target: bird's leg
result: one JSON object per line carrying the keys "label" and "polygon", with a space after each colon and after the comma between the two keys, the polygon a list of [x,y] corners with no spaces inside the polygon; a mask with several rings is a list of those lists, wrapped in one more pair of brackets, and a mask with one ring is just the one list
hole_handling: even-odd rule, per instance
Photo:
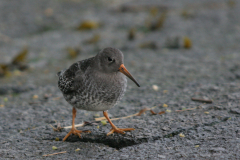
{"label": "bird's leg", "polygon": [[87,130],[89,131],[81,131],[76,129],[75,126],[75,122],[76,112],[77,112],[75,108],[73,106],[72,115],[72,128],[69,132],[64,138],[63,141],[64,141],[72,134],[80,136],[78,137],[81,138],[81,137],[80,133],[85,132],[91,133],[90,132],[92,131]]}
{"label": "bird's leg", "polygon": [[108,116],[108,115],[107,111],[103,111],[103,114],[106,118],[112,127],[112,128],[108,134],[107,135],[107,136],[114,133],[114,132],[124,134],[126,133],[123,131],[127,131],[136,130],[133,128],[117,128],[112,122]]}

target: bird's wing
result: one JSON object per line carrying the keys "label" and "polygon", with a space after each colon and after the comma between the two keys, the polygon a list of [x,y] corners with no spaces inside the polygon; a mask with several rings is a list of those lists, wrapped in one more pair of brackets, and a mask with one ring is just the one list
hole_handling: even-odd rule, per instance
{"label": "bird's wing", "polygon": [[68,69],[61,71],[57,74],[59,77],[58,86],[60,90],[64,93],[72,92],[73,91],[78,90],[81,85],[83,85],[84,81],[85,74],[84,74],[87,69],[90,65],[90,61],[91,62],[93,58],[90,58],[85,60],[79,61],[71,65]]}

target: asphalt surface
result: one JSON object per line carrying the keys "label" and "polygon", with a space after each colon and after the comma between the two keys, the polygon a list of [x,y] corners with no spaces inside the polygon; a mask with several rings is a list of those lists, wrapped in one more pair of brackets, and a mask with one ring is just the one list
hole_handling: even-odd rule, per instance
{"label": "asphalt surface", "polygon": [[[28,55],[26,61],[29,69],[22,71],[13,66],[7,75],[0,78],[0,159],[240,159],[240,109],[239,105],[240,97],[240,3],[236,1],[207,0],[201,1],[182,0],[168,1],[115,1],[43,0],[0,0],[0,64],[8,64],[24,47],[28,47]],[[50,125],[56,128],[58,123],[63,127],[71,125],[71,112],[72,108],[64,99],[57,86],[57,72],[69,66],[74,62],[94,56],[101,49],[109,46],[119,48],[124,54],[125,65],[142,87],[138,88],[130,79],[126,94],[120,103],[109,111],[112,118],[119,117],[120,119],[112,122],[120,128],[128,128],[132,127],[137,129],[124,135],[118,134],[106,136],[111,127],[100,122],[96,122],[94,118],[103,116],[101,112],[92,112],[77,110],[76,125],[85,121],[92,123],[77,129],[84,130],[91,130],[92,132],[83,134],[81,139],[73,135],[65,142],[61,141],[70,129],[63,129],[55,132]],[[83,20],[90,20],[101,23],[97,29],[80,31],[76,29]],[[166,14],[165,20],[160,28],[154,30],[147,26],[157,20],[162,14]],[[138,113],[142,108],[153,108],[154,112],[166,111],[165,113],[154,115],[148,110],[143,114],[124,119],[120,118]],[[69,58],[67,47],[80,49],[80,55],[75,58]],[[184,48],[184,37],[190,39],[192,44],[191,48]],[[128,33],[131,28],[135,28],[134,40],[128,40]],[[98,42],[86,43],[96,34],[101,36]],[[191,98],[210,99],[212,103],[192,101]],[[43,155],[65,152],[61,154],[45,156]],[[54,151],[53,146],[58,147]],[[157,88],[153,89],[154,84]]]}

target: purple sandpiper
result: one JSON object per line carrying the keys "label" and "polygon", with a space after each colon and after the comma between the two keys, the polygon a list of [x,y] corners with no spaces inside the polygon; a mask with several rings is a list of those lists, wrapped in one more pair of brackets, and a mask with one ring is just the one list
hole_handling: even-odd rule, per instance
{"label": "purple sandpiper", "polygon": [[[124,134],[124,131],[134,130],[134,128],[118,128],[113,124],[108,115],[107,110],[115,106],[117,103],[123,96],[126,90],[127,84],[127,79],[124,75],[131,79],[139,88],[140,86],[138,83],[129,72],[125,67],[123,63],[123,54],[119,49],[109,47],[102,50],[95,56],[91,58],[79,61],[71,65],[68,69],[60,71],[56,74],[59,76],[58,86],[62,93],[66,101],[71,104],[73,108],[72,113],[72,128],[68,134],[64,137],[63,142],[72,134],[78,135],[81,139],[80,133],[84,131],[76,130],[75,125],[76,109],[86,110],[91,111],[103,111],[103,114],[113,128],[110,131],[107,136],[115,132],[118,133]],[[84,132],[90,132],[89,130]]]}

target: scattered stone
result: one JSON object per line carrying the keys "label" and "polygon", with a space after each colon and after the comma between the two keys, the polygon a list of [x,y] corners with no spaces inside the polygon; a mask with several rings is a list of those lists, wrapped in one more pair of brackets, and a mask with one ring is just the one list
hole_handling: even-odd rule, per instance
{"label": "scattered stone", "polygon": [[55,146],[52,146],[53,151],[54,150],[55,150],[59,149]]}
{"label": "scattered stone", "polygon": [[152,41],[147,41],[149,42],[144,42],[139,45],[140,48],[145,49],[147,48],[152,49],[154,50],[158,48],[156,42]]}
{"label": "scattered stone", "polygon": [[98,113],[94,114],[95,119],[96,117],[100,117],[100,115],[101,114]]}
{"label": "scattered stone", "polygon": [[67,47],[66,49],[70,58],[74,59],[75,58],[79,55],[81,50],[80,47]]}
{"label": "scattered stone", "polygon": [[230,109],[230,113],[235,114],[240,114],[240,109],[235,108],[231,108],[233,109]]}
{"label": "scattered stone", "polygon": [[131,28],[128,33],[128,40],[132,41],[133,40],[135,39],[136,35],[136,29],[135,28]]}
{"label": "scattered stone", "polygon": [[169,106],[167,104],[163,104],[163,108],[164,106],[165,108]]}
{"label": "scattered stone", "polygon": [[162,28],[166,19],[167,12],[166,11],[162,13],[158,19],[154,19],[150,24],[149,26],[149,30],[153,31],[158,30]]}
{"label": "scattered stone", "polygon": [[38,95],[33,95],[33,99],[38,99]]}
{"label": "scattered stone", "polygon": [[163,90],[163,92],[164,94],[168,93],[168,90]]}
{"label": "scattered stone", "polygon": [[153,90],[158,91],[159,89],[160,88],[156,85],[152,85]]}
{"label": "scattered stone", "polygon": [[105,126],[106,124],[107,126],[107,121],[106,120],[102,120],[101,123],[101,124]]}
{"label": "scattered stone", "polygon": [[8,102],[8,98],[6,97],[2,100],[4,100],[4,102]]}
{"label": "scattered stone", "polygon": [[163,129],[161,130],[168,131],[171,129],[169,127],[165,126],[161,128]]}
{"label": "scattered stone", "polygon": [[165,111],[169,113],[172,111],[168,109]]}
{"label": "scattered stone", "polygon": [[86,20],[82,22],[81,22],[77,29],[80,30],[90,30],[95,29],[99,27],[99,23],[95,21],[91,20]]}
{"label": "scattered stone", "polygon": [[165,47],[171,49],[177,49],[181,47],[180,41],[180,37],[178,36],[174,36],[176,37],[168,37],[165,42]]}
{"label": "scattered stone", "polygon": [[96,35],[92,35],[94,36],[92,37],[84,42],[84,43],[89,44],[95,44],[99,42],[101,37],[100,38],[100,34],[94,34]]}
{"label": "scattered stone", "polygon": [[45,15],[49,17],[53,15],[53,9],[51,8],[47,8],[44,12]]}
{"label": "scattered stone", "polygon": [[167,156],[158,154],[158,158],[165,159],[166,157]]}
{"label": "scattered stone", "polygon": [[183,138],[186,136],[182,133],[180,133],[179,136]]}
{"label": "scattered stone", "polygon": [[192,43],[189,37],[185,36],[183,39],[184,43],[183,47],[187,49],[190,49],[192,47]]}

